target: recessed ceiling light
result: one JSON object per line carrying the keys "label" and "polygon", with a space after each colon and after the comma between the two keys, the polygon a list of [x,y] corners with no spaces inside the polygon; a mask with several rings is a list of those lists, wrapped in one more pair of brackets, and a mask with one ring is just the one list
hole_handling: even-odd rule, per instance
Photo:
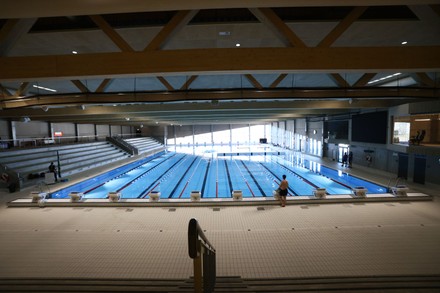
{"label": "recessed ceiling light", "polygon": [[128,117],[124,119],[128,120],[126,121],[129,121],[131,119]]}
{"label": "recessed ceiling light", "polygon": [[78,54],[78,52],[73,50],[72,53],[73,54]]}
{"label": "recessed ceiling light", "polygon": [[234,46],[239,47],[242,45],[240,43],[235,43],[237,44]]}
{"label": "recessed ceiling light", "polygon": [[401,44],[403,45],[405,45],[409,42],[405,41],[402,41]]}

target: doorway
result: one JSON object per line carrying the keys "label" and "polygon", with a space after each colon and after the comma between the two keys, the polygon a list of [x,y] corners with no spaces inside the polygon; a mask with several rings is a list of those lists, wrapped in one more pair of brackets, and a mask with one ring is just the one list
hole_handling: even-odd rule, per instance
{"label": "doorway", "polygon": [[347,153],[348,156],[349,152],[349,145],[345,144],[339,144],[338,147],[338,162],[342,162],[342,159],[344,154]]}
{"label": "doorway", "polygon": [[399,153],[398,156],[398,172],[397,177],[399,178],[403,178],[406,180],[408,176],[408,154],[403,153]]}

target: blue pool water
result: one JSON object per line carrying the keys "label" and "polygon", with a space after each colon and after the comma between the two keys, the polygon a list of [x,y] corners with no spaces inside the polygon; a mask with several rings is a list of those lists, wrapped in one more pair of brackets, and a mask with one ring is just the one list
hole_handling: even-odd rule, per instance
{"label": "blue pool water", "polygon": [[305,160],[301,157],[295,157],[271,150],[268,146],[253,152],[246,149],[234,150],[233,155],[229,155],[223,150],[214,150],[210,148],[198,147],[200,148],[180,148],[173,151],[163,152],[117,168],[108,172],[58,191],[51,194],[51,198],[68,198],[68,194],[73,191],[84,193],[85,198],[106,198],[109,192],[120,192],[123,198],[148,198],[150,191],[157,191],[161,193],[161,198],[189,198],[191,191],[200,191],[203,198],[230,198],[233,190],[241,190],[244,197],[253,197],[272,196],[280,181],[282,175],[286,174],[289,181],[289,195],[312,195],[315,188],[326,188],[328,194],[352,194],[352,188],[361,186],[367,188],[369,194],[380,193],[386,193],[386,187],[349,175],[339,170],[335,170],[321,165],[315,162]]}

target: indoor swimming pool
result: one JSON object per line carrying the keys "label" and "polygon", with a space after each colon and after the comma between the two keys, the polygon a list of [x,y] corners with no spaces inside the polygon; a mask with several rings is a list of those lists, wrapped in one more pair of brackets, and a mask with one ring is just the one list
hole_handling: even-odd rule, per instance
{"label": "indoor swimming pool", "polygon": [[231,198],[232,191],[241,190],[244,198],[273,196],[273,191],[277,188],[283,174],[287,175],[289,183],[289,196],[312,195],[315,188],[326,188],[328,195],[352,194],[352,189],[361,186],[367,189],[369,194],[387,193],[387,188],[348,174],[339,170],[332,169],[315,162],[306,160],[301,155],[275,150],[270,147],[250,148],[223,148],[201,147],[178,148],[176,147],[149,157],[143,158],[50,194],[50,198],[68,198],[70,192],[82,192],[85,198],[107,198],[109,192],[120,192],[123,198],[148,198],[151,192],[160,192],[160,198],[188,199],[193,191],[199,191],[202,198]]}

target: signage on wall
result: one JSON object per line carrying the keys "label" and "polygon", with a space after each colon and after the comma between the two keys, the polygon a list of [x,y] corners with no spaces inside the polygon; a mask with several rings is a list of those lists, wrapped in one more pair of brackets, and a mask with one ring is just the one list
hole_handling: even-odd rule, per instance
{"label": "signage on wall", "polygon": [[63,132],[54,132],[54,136],[57,137],[62,137],[63,136]]}

